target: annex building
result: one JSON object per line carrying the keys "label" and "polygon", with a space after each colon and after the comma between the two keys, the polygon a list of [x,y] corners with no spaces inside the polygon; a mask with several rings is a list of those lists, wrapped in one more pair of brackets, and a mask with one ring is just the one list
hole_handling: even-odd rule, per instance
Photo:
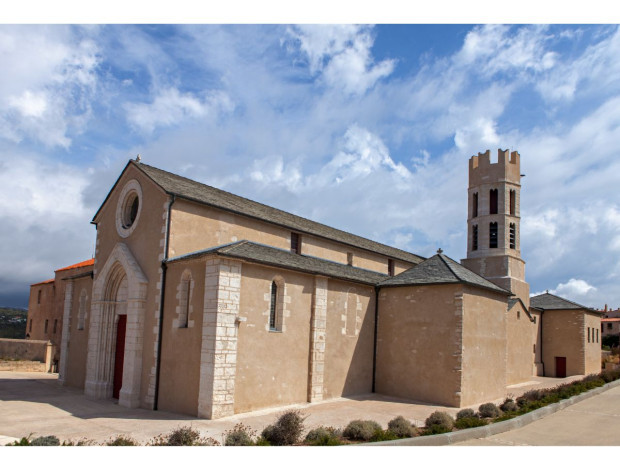
{"label": "annex building", "polygon": [[[460,263],[441,253],[425,258],[318,223],[135,161],[129,161],[91,222],[97,227],[95,261],[56,273],[54,307],[62,310],[59,361],[60,383],[82,388],[90,398],[117,398],[122,406],[165,410],[211,419],[264,408],[373,392],[459,408],[505,397],[509,385],[531,380],[531,376],[567,376],[600,372],[599,313],[549,294],[530,299],[520,247],[520,154],[500,150],[497,163],[491,163],[489,150],[469,159],[468,256]],[[47,305],[38,293],[45,284],[32,285],[28,324],[40,325],[39,308]]]}

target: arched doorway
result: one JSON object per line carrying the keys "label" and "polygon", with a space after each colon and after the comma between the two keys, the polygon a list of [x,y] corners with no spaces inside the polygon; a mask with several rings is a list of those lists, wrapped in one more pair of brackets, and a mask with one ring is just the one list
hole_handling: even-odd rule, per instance
{"label": "arched doorway", "polygon": [[144,306],[146,297],[147,281],[128,247],[122,243],[117,243],[105,264],[98,273],[93,285],[93,298],[91,310],[85,389],[87,397],[98,399],[115,397],[119,399],[119,404],[128,407],[137,407],[141,406],[140,389],[142,370],[142,349],[144,333]]}

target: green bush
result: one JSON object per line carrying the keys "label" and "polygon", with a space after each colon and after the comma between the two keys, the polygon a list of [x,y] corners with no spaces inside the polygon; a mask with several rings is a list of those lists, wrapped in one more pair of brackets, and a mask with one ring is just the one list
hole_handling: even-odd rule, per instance
{"label": "green bush", "polygon": [[458,420],[464,418],[476,417],[477,415],[474,410],[470,408],[460,410],[457,414],[456,419]]}
{"label": "green bush", "polygon": [[388,431],[393,434],[398,438],[403,438],[414,437],[417,432],[416,428],[407,420],[402,416],[398,416],[391,420],[388,424]]}
{"label": "green bush", "polygon": [[454,420],[447,412],[436,411],[431,414],[425,421],[426,428],[435,431],[435,432],[431,434],[438,434],[437,431],[441,430],[441,432],[448,432],[452,430],[454,426]]}
{"label": "green bush", "polygon": [[256,434],[253,430],[246,426],[241,423],[237,423],[233,428],[233,429],[225,432],[224,446],[251,446],[255,444],[253,438]]}
{"label": "green bush", "polygon": [[304,429],[303,423],[306,417],[302,416],[300,412],[296,410],[289,410],[283,414],[277,419],[275,424],[267,426],[260,435],[272,445],[279,446],[291,445],[298,442]]}
{"label": "green bush", "polygon": [[370,441],[377,430],[382,430],[381,426],[377,422],[370,420],[352,420],[345,428],[342,433],[345,438],[355,441]]}
{"label": "green bush", "polygon": [[393,432],[388,430],[378,429],[373,434],[370,440],[372,442],[377,442],[388,441],[400,439],[402,438],[398,436]]}
{"label": "green bush", "polygon": [[120,435],[116,437],[116,438],[108,440],[105,444],[108,446],[138,446],[140,445],[137,441],[130,437],[128,436]]}
{"label": "green bush", "polygon": [[29,442],[31,446],[57,446],[61,445],[59,439],[55,436],[51,435],[49,436],[44,436],[38,437]]}
{"label": "green bush", "polygon": [[342,444],[339,431],[331,427],[320,426],[312,430],[307,434],[304,442],[309,445],[318,446],[333,446]]}
{"label": "green bush", "polygon": [[487,425],[487,420],[474,416],[472,417],[462,417],[456,420],[455,425],[456,429],[464,429],[477,427]]}
{"label": "green bush", "polygon": [[517,411],[518,409],[517,403],[511,398],[506,398],[502,404],[500,406],[500,410],[504,412],[510,412]]}
{"label": "green bush", "polygon": [[480,418],[495,418],[501,416],[502,412],[495,404],[491,403],[485,403],[480,405],[478,410]]}
{"label": "green bush", "polygon": [[607,383],[620,379],[620,370],[611,370],[609,371],[603,371],[601,374],[601,378]]}

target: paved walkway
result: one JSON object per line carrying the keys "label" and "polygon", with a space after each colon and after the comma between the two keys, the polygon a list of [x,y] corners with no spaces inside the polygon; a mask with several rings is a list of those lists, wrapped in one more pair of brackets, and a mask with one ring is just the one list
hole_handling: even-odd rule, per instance
{"label": "paved walkway", "polygon": [[[373,419],[386,427],[389,420],[401,414],[421,427],[426,419],[434,410],[443,410],[455,415],[459,409],[412,402],[374,394],[352,398],[343,398],[312,404],[304,404],[237,415],[219,420],[205,420],[173,413],[120,407],[112,400],[87,400],[80,389],[59,386],[56,375],[39,373],[0,372],[0,445],[25,436],[55,435],[61,440],[75,440],[85,438],[101,442],[121,434],[130,436],[144,444],[159,434],[165,434],[181,426],[191,426],[200,431],[203,436],[211,437],[221,442],[225,432],[241,422],[260,433],[265,426],[273,422],[281,412],[293,407],[308,415],[305,424],[307,429],[322,425],[340,427],[355,419]],[[617,422],[607,431],[618,431],[620,424],[620,387],[599,396],[606,399],[615,393],[616,397],[606,402],[617,403],[615,407],[592,418],[588,427],[599,425],[602,417]],[[531,382],[509,387],[507,392],[515,397],[528,390],[547,387],[571,381],[580,377],[572,377],[564,379],[544,378],[533,378]],[[532,433],[533,439],[527,436],[517,438],[512,442],[528,444],[537,437],[544,439],[548,436]],[[580,409],[581,403],[567,409],[578,417],[585,415]],[[564,424],[568,434],[576,419],[572,418]],[[500,445],[500,443],[487,442],[473,445]],[[499,434],[502,441],[512,441]],[[601,444],[593,439],[587,444]],[[607,438],[604,433],[597,438]],[[605,402],[599,408],[603,410]]]}

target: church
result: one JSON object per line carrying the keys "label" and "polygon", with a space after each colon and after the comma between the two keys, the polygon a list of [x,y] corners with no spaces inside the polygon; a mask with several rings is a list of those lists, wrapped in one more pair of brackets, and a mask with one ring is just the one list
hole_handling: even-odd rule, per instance
{"label": "church", "polygon": [[[95,258],[77,272],[56,280],[62,330],[59,352],[59,379],[62,384],[82,388],[89,399],[116,398],[122,406],[156,409],[213,419],[266,408],[371,393],[454,407],[464,407],[505,398],[510,385],[530,381],[533,376],[561,377],[600,372],[600,313],[548,293],[531,299],[520,249],[520,154],[499,149],[497,162],[492,162],[489,151],[470,157],[469,166],[467,257],[459,263],[439,251],[427,258],[306,219],[133,160],[129,161],[92,220],[97,230]],[[38,285],[32,285],[29,319],[36,319],[37,305]]]}

